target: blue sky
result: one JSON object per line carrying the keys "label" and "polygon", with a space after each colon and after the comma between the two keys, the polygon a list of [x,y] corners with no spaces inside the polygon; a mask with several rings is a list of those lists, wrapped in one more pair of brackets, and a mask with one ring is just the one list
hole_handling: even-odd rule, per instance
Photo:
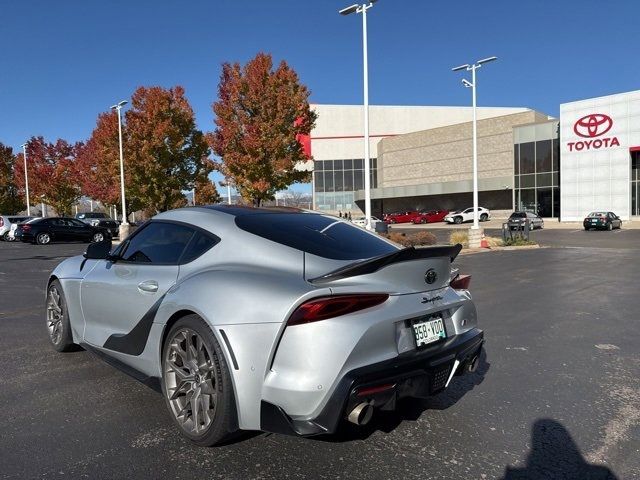
{"label": "blue sky", "polygon": [[[200,129],[214,130],[211,103],[215,100],[222,61],[246,61],[260,51],[271,52],[277,60],[286,59],[310,88],[313,102],[359,104],[362,98],[361,19],[357,16],[341,17],[336,10],[351,4],[350,0],[246,1],[84,0],[0,0],[0,141],[17,149],[26,138],[39,134],[51,141],[59,137],[72,141],[86,139],[95,125],[96,114],[129,95],[139,85],[184,86],[194,109]],[[469,92],[460,85],[460,75],[449,71],[454,66],[495,54],[500,59],[480,71],[478,104],[488,106],[527,106],[557,116],[560,103],[640,88],[640,37],[636,23],[640,17],[640,2],[633,0],[604,2],[595,0],[529,1],[492,1],[380,0],[369,13],[370,98],[371,104],[422,105],[469,105]]]}

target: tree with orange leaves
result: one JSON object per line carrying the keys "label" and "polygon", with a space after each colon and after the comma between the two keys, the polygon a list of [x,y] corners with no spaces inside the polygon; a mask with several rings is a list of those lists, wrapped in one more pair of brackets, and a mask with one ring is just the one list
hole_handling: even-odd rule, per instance
{"label": "tree with orange leaves", "polygon": [[157,87],[140,87],[133,94],[131,104],[132,108],[126,112],[126,162],[125,169],[131,173],[131,190],[133,195],[140,200],[142,206],[149,214],[168,210],[184,203],[184,192],[193,188],[194,183],[211,171],[213,165],[208,158],[210,151],[204,135],[196,126],[194,114],[181,86],[168,89]]}
{"label": "tree with orange leaves", "polygon": [[296,72],[283,61],[274,70],[271,54],[260,53],[243,67],[238,64],[224,63],[219,86],[219,100],[213,104],[217,128],[208,138],[215,154],[223,158],[216,167],[226,178],[230,179],[242,197],[258,207],[265,200],[273,199],[276,192],[287,188],[293,183],[309,181],[310,173],[296,169],[298,163],[309,159],[298,139],[300,135],[308,135],[315,124],[316,115],[309,107],[309,90],[300,82]]}
{"label": "tree with orange leaves", "polygon": [[[32,137],[26,144],[29,191],[33,203],[42,201],[53,207],[59,215],[70,215],[73,207],[81,196],[81,190],[78,180],[79,174],[75,160],[76,153],[81,145],[77,144],[73,145],[62,139],[58,139],[55,143],[47,143],[43,137]],[[23,190],[25,185],[23,169],[17,168],[15,172],[16,183]],[[21,164],[24,157],[20,152],[16,161]]]}
{"label": "tree with orange leaves", "polygon": [[16,183],[16,170],[19,170],[23,164],[17,162],[17,157],[13,153],[12,148],[0,143],[0,212],[4,214],[13,214],[17,213],[25,208],[24,192],[19,189]]}

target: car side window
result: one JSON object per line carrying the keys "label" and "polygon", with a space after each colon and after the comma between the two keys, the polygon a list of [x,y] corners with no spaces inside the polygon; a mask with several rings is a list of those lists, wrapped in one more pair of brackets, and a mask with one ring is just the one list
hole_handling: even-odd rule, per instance
{"label": "car side window", "polygon": [[170,265],[178,264],[179,260],[194,234],[194,230],[184,225],[161,222],[151,222],[132,237],[121,256],[123,261],[135,263],[146,263]]}
{"label": "car side window", "polygon": [[86,224],[78,220],[73,219],[69,219],[68,221],[71,226],[78,227],[86,227]]}
{"label": "car side window", "polygon": [[187,247],[179,261],[182,264],[188,263],[198,258],[219,242],[219,238],[201,232],[197,232]]}

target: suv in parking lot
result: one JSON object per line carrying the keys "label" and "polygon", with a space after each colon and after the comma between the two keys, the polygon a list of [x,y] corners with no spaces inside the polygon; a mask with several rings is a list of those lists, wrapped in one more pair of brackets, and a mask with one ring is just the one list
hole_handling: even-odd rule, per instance
{"label": "suv in parking lot", "polygon": [[[459,224],[469,221],[473,221],[474,215],[473,207],[462,210],[449,213],[444,219],[445,222]],[[483,207],[478,207],[479,221],[487,221],[491,218],[491,214],[489,210]]]}
{"label": "suv in parking lot", "polygon": [[508,220],[508,225],[511,230],[522,230],[525,228],[526,220],[529,220],[530,229],[532,230],[537,228],[542,229],[544,228],[544,222],[542,218],[535,214],[531,212],[517,211],[512,213]]}
{"label": "suv in parking lot", "polygon": [[12,225],[32,219],[33,217],[29,216],[9,215],[0,215],[0,237],[5,241],[12,241],[15,239],[10,234]]}
{"label": "suv in parking lot", "polygon": [[75,218],[91,226],[104,228],[108,230],[112,237],[117,237],[119,234],[119,222],[111,218],[107,214],[100,212],[84,212],[76,214]]}

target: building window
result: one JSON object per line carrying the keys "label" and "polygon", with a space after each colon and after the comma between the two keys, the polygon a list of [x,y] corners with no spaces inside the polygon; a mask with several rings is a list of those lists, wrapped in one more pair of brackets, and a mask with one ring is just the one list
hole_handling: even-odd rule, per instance
{"label": "building window", "polygon": [[[515,206],[516,210],[533,212],[543,217],[558,217],[560,213],[559,168],[559,143],[557,138],[535,138],[535,141],[514,144],[514,180]],[[554,134],[557,135],[557,129],[554,129]]]}
{"label": "building window", "polygon": [[[342,159],[340,160],[314,160],[315,180],[314,184],[316,208],[320,210],[333,211],[348,211],[357,208],[354,199],[354,191],[364,189],[364,159]],[[370,162],[371,169],[370,174],[371,188],[377,188],[377,159],[372,158]]]}

